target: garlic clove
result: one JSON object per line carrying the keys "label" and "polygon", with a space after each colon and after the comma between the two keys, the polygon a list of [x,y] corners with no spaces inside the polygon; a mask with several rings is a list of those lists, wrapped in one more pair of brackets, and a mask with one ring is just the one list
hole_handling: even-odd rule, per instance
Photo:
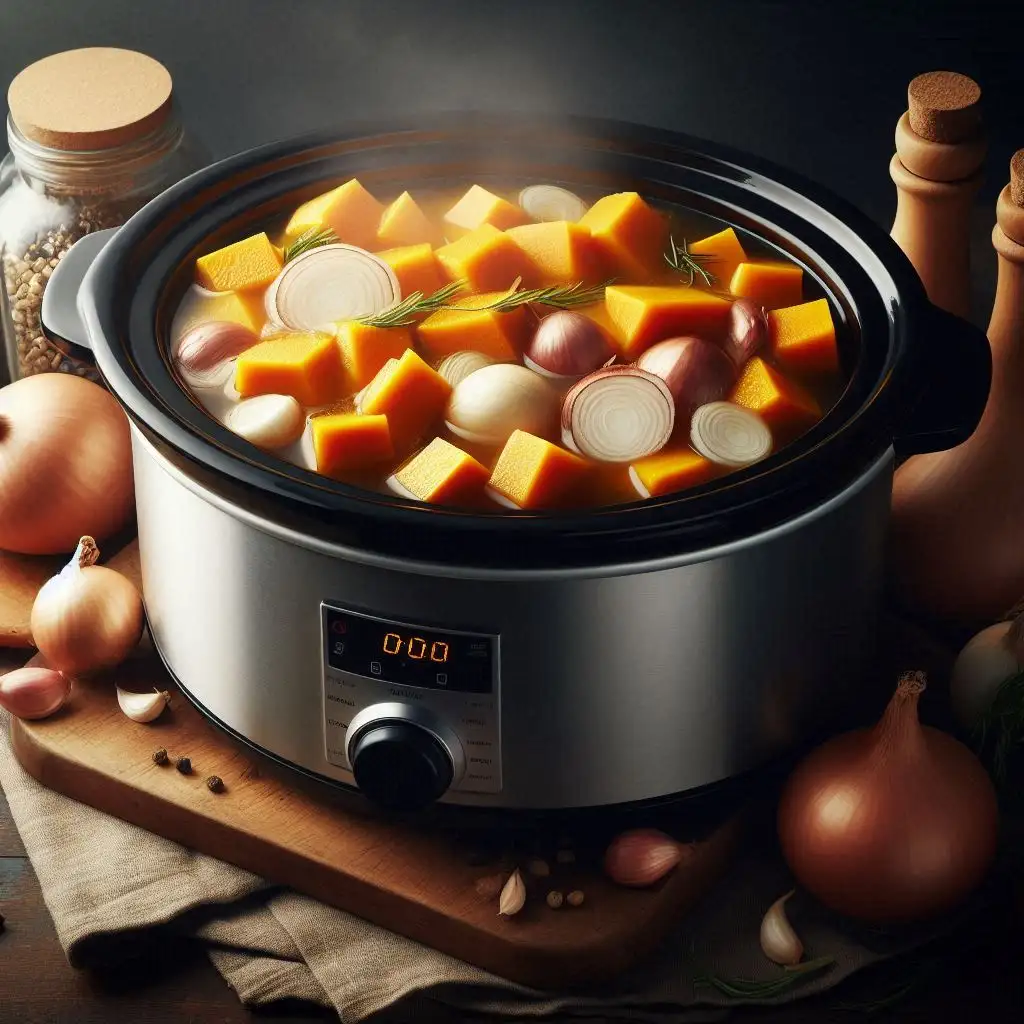
{"label": "garlic clove", "polygon": [[637,888],[647,887],[656,883],[678,865],[682,859],[682,850],[679,843],[658,830],[650,829],[638,829],[622,833],[613,840],[606,851],[604,861],[605,872],[610,879],[620,885]]}
{"label": "garlic clove", "polygon": [[35,665],[31,665],[9,672],[0,678],[0,706],[21,720],[38,720],[52,715],[66,703],[71,694],[71,680],[53,669]]}
{"label": "garlic clove", "polygon": [[301,405],[291,395],[265,394],[244,400],[230,410],[225,418],[225,425],[236,434],[260,448],[273,451],[294,443],[300,438],[305,428],[305,413]]}
{"label": "garlic clove", "polygon": [[123,713],[131,720],[142,723],[149,723],[159,717],[169,702],[170,696],[168,692],[154,689],[153,694],[141,693],[133,693],[116,687],[118,703]]}
{"label": "garlic clove", "polygon": [[760,931],[760,942],[762,950],[769,959],[782,966],[794,966],[800,963],[803,956],[804,947],[789,921],[784,905],[794,894],[795,890],[790,890],[771,905],[762,920]]}
{"label": "garlic clove", "polygon": [[506,882],[499,896],[499,916],[512,916],[522,910],[526,899],[526,888],[520,872],[517,868]]}
{"label": "garlic clove", "polygon": [[497,363],[474,370],[452,390],[445,413],[445,426],[456,436],[471,443],[496,447],[504,444],[516,429],[542,437],[552,432],[557,416],[558,395],[545,379],[522,365]]}

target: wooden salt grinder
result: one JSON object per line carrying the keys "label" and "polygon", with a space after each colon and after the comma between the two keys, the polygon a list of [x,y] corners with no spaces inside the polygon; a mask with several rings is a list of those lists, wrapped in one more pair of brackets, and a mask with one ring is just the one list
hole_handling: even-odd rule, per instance
{"label": "wooden salt grinder", "polygon": [[1010,180],[998,196],[992,240],[998,259],[997,289],[988,331],[994,364],[1002,370],[993,376],[1011,385],[1013,401],[1020,401],[1020,384],[1024,377],[1024,364],[1024,148],[1013,155],[1010,165]]}
{"label": "wooden salt grinder", "polygon": [[916,268],[931,302],[951,313],[968,319],[970,312],[970,211],[979,188],[986,149],[980,114],[981,89],[971,78],[952,72],[938,71],[916,76],[908,87],[908,109],[900,118],[895,133],[896,153],[890,162],[890,174],[898,192],[897,210],[891,234]]}

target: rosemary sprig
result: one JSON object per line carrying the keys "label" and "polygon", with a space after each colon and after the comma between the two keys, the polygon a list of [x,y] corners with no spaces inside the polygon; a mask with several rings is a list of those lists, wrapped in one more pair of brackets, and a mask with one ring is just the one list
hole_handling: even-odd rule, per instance
{"label": "rosemary sprig", "polygon": [[784,973],[772,979],[757,981],[749,979],[726,979],[710,973],[702,973],[694,980],[695,987],[711,987],[726,997],[739,1001],[755,1002],[779,995],[800,983],[808,976],[819,973],[834,964],[834,956],[823,956],[785,969]]}
{"label": "rosemary sprig", "polygon": [[505,313],[533,303],[563,309],[570,309],[595,303],[603,298],[605,289],[611,284],[611,279],[597,286],[585,287],[581,281],[570,285],[560,285],[534,289],[520,289],[521,279],[517,279],[506,294],[485,305],[468,307],[454,306],[448,307],[454,309],[477,310],[485,310]]}
{"label": "rosemary sprig", "polygon": [[1006,679],[997,689],[990,707],[978,725],[975,735],[979,749],[988,749],[991,743],[991,769],[994,781],[999,785],[1005,783],[1011,757],[1016,749],[1024,746],[1024,671]]}
{"label": "rosemary sprig", "polygon": [[369,326],[381,328],[404,327],[414,323],[419,316],[431,313],[443,308],[458,308],[447,305],[448,301],[465,286],[465,282],[457,281],[443,287],[429,296],[417,291],[395,305],[378,313],[358,318],[358,322]]}
{"label": "rosemary sprig", "polygon": [[330,244],[338,243],[339,239],[333,230],[329,228],[322,228],[312,227],[302,234],[283,250],[283,262],[286,264],[309,250]]}
{"label": "rosemary sprig", "polygon": [[687,278],[686,285],[693,285],[696,276],[700,276],[708,286],[713,286],[717,278],[705,268],[702,264],[716,262],[717,258],[711,255],[690,253],[688,247],[688,242],[684,239],[681,247],[676,244],[674,237],[670,237],[670,251],[664,254],[664,258],[671,268]]}

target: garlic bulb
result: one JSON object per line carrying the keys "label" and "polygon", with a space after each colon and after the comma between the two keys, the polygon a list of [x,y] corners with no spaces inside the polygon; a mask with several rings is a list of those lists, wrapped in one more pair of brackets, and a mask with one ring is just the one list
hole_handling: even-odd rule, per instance
{"label": "garlic bulb", "polygon": [[988,710],[1001,684],[1024,668],[1021,634],[1024,618],[1023,614],[1012,622],[1003,622],[987,627],[972,638],[959,653],[953,666],[950,679],[950,698],[952,710],[959,723],[966,729],[974,729]]}
{"label": "garlic bulb", "polygon": [[163,711],[169,702],[170,696],[168,692],[154,689],[154,693],[132,693],[116,687],[118,703],[122,711],[126,716],[134,721],[142,723],[148,723],[156,719]]}
{"label": "garlic bulb", "polygon": [[775,963],[784,966],[794,966],[800,963],[803,956],[804,946],[789,922],[784,905],[794,894],[795,890],[791,890],[773,903],[765,914],[760,927],[760,945],[766,956]]}

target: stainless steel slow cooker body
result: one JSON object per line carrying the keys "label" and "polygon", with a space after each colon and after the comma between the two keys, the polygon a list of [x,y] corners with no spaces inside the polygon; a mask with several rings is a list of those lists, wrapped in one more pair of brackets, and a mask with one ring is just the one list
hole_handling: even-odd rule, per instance
{"label": "stainless steel slow cooker body", "polygon": [[[107,243],[84,278],[76,307],[103,376],[132,419],[144,596],[154,642],[180,686],[214,721],[281,761],[322,779],[361,789],[383,806],[412,809],[430,803],[541,810],[632,804],[692,791],[743,773],[788,750],[850,703],[872,646],[881,583],[892,468],[898,454],[956,444],[973,430],[988,388],[988,348],[979,333],[928,305],[908,263],[884,234],[838,200],[779,170],[682,136],[608,122],[458,116],[419,125],[307,138],[257,150],[201,171],[149,205]],[[167,327],[196,255],[353,174],[382,193],[413,182],[544,181],[639,192],[738,224],[799,261],[827,292],[840,325],[842,357],[851,382],[835,407],[809,435],[755,467],[675,498],[574,514],[485,514],[429,508],[325,480],[253,449],[212,421],[178,384],[167,350]]]}

